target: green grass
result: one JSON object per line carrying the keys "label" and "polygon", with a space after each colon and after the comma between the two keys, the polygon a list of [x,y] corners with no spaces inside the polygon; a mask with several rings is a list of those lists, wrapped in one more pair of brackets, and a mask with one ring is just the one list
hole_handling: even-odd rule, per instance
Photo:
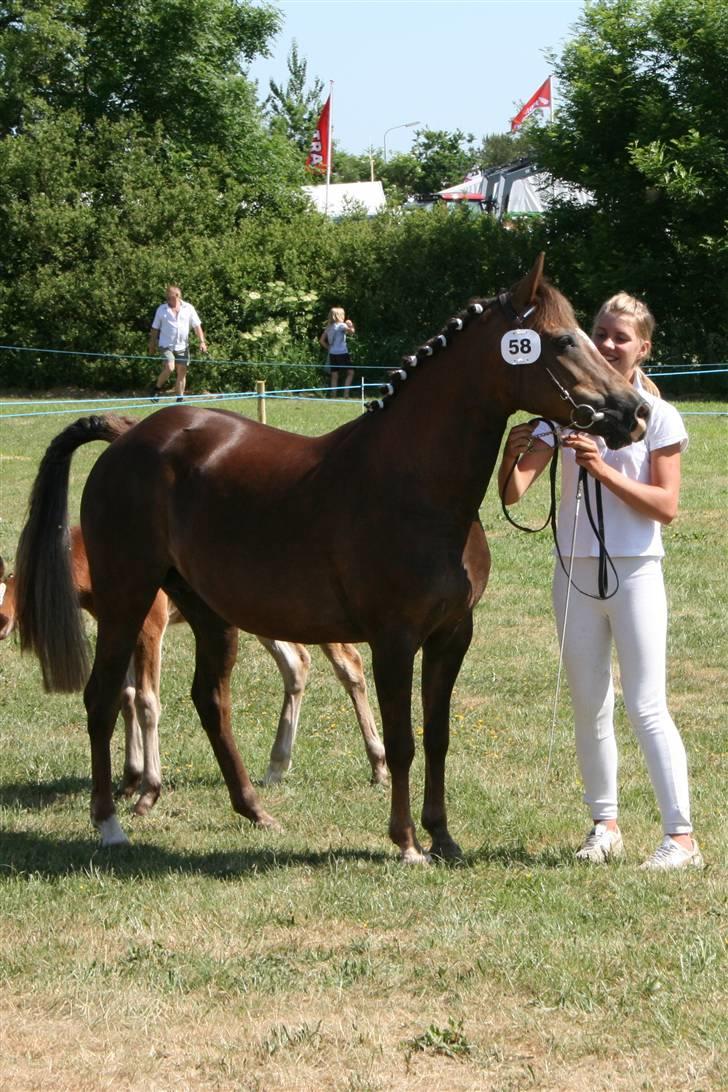
{"label": "green grass", "polygon": [[[131,1088],[388,1090],[393,1089],[717,1089],[726,1086],[726,844],[724,832],[728,635],[724,521],[728,508],[727,417],[687,417],[692,442],[685,457],[681,517],[665,534],[671,618],[669,666],[670,702],[689,754],[695,823],[708,865],[701,875],[644,876],[636,866],[659,840],[659,820],[642,758],[618,706],[625,862],[600,871],[574,867],[571,851],[587,825],[572,746],[567,694],[562,695],[550,778],[545,778],[558,652],[550,609],[551,544],[545,535],[523,536],[504,522],[493,490],[482,512],[495,560],[491,585],[476,612],[475,637],[456,688],[447,785],[451,830],[466,852],[462,867],[403,868],[387,838],[388,792],[368,786],[368,766],[347,698],[316,649],[292,771],[284,785],[261,791],[284,832],[258,832],[232,813],[217,767],[188,697],[193,649],[190,631],[176,626],[166,637],[162,690],[163,797],[149,818],[133,820],[125,804],[119,814],[133,841],[127,849],[100,850],[88,820],[89,758],[81,696],[44,695],[36,662],[20,656],[14,639],[0,648],[0,1048],[4,1088]],[[0,420],[0,552],[11,563],[38,458],[70,416]],[[246,763],[255,776],[265,770],[282,691],[273,663],[253,638],[243,637],[234,681],[236,734]],[[270,423],[314,434],[357,412],[356,406],[275,402],[267,407]],[[98,447],[90,444],[73,457],[72,518]],[[414,809],[419,812],[423,773],[419,746],[412,775]],[[520,507],[534,521],[546,502],[541,490]],[[114,739],[115,771],[120,773],[122,738]]]}

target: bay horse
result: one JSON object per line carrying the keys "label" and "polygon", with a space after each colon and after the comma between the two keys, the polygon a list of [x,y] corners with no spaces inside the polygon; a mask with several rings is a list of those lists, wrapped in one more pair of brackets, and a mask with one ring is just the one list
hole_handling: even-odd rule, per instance
{"label": "bay horse", "polygon": [[[649,411],[637,391],[609,367],[580,329],[569,302],[544,279],[542,254],[528,274],[507,293],[472,303],[408,358],[368,413],[316,438],[295,435],[222,410],[175,406],[152,414],[105,449],[92,468],[82,494],[81,521],[96,601],[98,635],[93,667],[84,691],[92,764],[91,816],[105,846],[127,840],[115,814],[111,780],[110,745],[121,683],[141,625],[160,587],[173,598],[193,629],[197,646],[192,698],[222,771],[235,810],[263,828],[277,825],[257,797],[231,733],[230,675],[236,655],[238,629],[307,644],[326,642],[369,643],[391,783],[389,834],[405,863],[462,856],[446,822],[445,781],[451,694],[472,634],[472,608],[485,586],[488,553],[478,511],[495,465],[508,417],[518,409],[593,431],[615,449],[643,436]],[[68,563],[67,497],[70,462],[74,450],[103,432],[105,419],[90,417],[69,426],[52,441],[39,467],[18,552],[18,610],[22,647],[36,650],[51,688],[78,689],[87,677],[86,648]],[[421,648],[425,778],[422,823],[433,841],[427,854],[418,841],[410,806],[409,773],[414,754],[411,707],[415,655]],[[518,367],[508,354],[527,343],[531,354]],[[343,477],[357,488],[340,490]]]}
{"label": "bay horse", "polygon": [[[162,786],[158,728],[161,709],[160,694],[161,648],[167,625],[184,623],[185,618],[161,589],[143,622],[121,691],[120,710],[125,728],[125,756],[123,773],[118,795],[128,798],[139,792],[133,811],[138,815],[146,815],[158,800]],[[290,768],[303,698],[312,658],[304,645],[256,637],[276,663],[284,685],[284,697],[276,734],[262,783],[268,785],[279,783]],[[369,703],[362,659],[357,649],[350,644],[321,644],[321,648],[353,704],[371,769],[371,784],[383,784],[387,778],[384,752]],[[69,537],[73,581],[80,606],[95,618],[94,599],[85,547],[80,526],[73,526]],[[10,573],[5,580],[4,563],[0,557],[0,641],[10,636],[16,625],[15,575]],[[117,426],[119,436],[135,422],[118,418]]]}

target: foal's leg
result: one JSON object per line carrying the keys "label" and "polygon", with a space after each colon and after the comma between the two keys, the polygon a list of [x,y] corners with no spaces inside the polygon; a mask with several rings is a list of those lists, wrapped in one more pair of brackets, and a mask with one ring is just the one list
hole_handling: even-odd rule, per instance
{"label": "foal's leg", "polygon": [[411,719],[411,696],[415,648],[398,640],[381,639],[371,643],[373,672],[382,719],[385,753],[391,777],[391,806],[389,826],[389,837],[399,847],[401,859],[406,863],[427,863],[429,859],[418,842],[410,808],[409,773],[415,750]]}
{"label": "foal's leg", "polygon": [[296,737],[302,700],[308,676],[311,659],[305,646],[295,643],[272,640],[258,636],[259,641],[275,660],[284,684],[284,698],[276,735],[270,755],[268,768],[263,779],[264,786],[279,783],[291,767],[292,752]]}
{"label": "foal's leg", "polygon": [[135,815],[145,815],[157,803],[161,790],[161,764],[159,746],[158,725],[161,711],[160,698],[161,648],[168,617],[167,596],[159,592],[140,632],[135,651],[135,664],[136,684],[135,705],[143,741],[144,771],[139,796],[134,808]]}
{"label": "foal's leg", "polygon": [[262,808],[236,746],[231,728],[230,676],[237,657],[238,629],[227,623],[209,607],[181,579],[177,578],[170,585],[169,591],[194,632],[196,644],[196,663],[192,691],[192,698],[203,726],[207,734],[226,783],[234,810],[261,827],[279,828],[277,822]]}
{"label": "foal's leg", "polygon": [[127,671],[122,688],[120,705],[121,713],[125,728],[125,759],[123,773],[118,795],[127,798],[131,797],[140,785],[144,770],[143,745],[141,728],[137,716],[135,699],[137,694],[133,661]]}
{"label": "foal's leg", "polygon": [[431,855],[454,860],[462,856],[461,849],[448,833],[445,800],[445,762],[449,744],[450,701],[453,688],[465,654],[472,638],[472,615],[470,611],[454,628],[432,634],[423,645],[422,687],[425,763],[425,783],[422,822],[432,837]]}
{"label": "foal's leg", "polygon": [[362,659],[357,649],[352,644],[321,644],[320,647],[332,665],[339,681],[351,698],[362,735],[372,772],[371,784],[384,784],[387,780],[387,771],[384,747],[379,737],[367,694],[367,689]]}

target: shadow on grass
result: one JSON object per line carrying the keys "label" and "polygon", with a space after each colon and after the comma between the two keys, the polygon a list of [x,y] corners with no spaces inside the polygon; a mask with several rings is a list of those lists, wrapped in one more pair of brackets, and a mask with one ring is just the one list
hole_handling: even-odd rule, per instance
{"label": "shadow on grass", "polygon": [[82,793],[91,794],[91,778],[69,776],[39,783],[4,784],[0,786],[0,807],[30,811],[40,811],[53,806],[61,800],[66,800],[75,794]]}
{"label": "shadow on grass", "polygon": [[[378,865],[396,862],[396,850],[390,846],[377,851],[349,848],[335,848],[319,851],[295,851],[271,846],[200,852],[164,848],[147,843],[101,848],[94,833],[87,838],[60,839],[27,832],[4,832],[0,854],[0,876],[41,876],[51,878],[92,870],[108,873],[120,878],[152,878],[173,874],[193,875],[224,879],[258,875],[290,867],[329,868],[336,862],[367,862]],[[503,869],[531,869],[573,867],[573,850],[569,848],[551,848],[532,854],[521,844],[482,848],[465,854],[461,861],[439,864],[434,867],[467,868],[485,864],[495,865]]]}
{"label": "shadow on grass", "polygon": [[264,848],[201,852],[167,849],[147,844],[101,848],[95,836],[85,839],[59,839],[26,832],[4,832],[0,854],[0,876],[28,876],[52,878],[87,871],[107,872],[121,878],[154,878],[171,874],[195,875],[225,879],[250,875],[254,876],[287,867],[328,868],[336,861],[366,861],[382,865],[393,858],[387,851],[356,850],[349,848],[322,851],[302,852]]}

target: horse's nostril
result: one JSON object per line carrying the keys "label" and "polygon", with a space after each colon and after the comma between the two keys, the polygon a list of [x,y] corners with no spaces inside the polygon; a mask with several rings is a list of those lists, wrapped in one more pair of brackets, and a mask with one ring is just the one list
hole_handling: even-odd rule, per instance
{"label": "horse's nostril", "polygon": [[648,403],[643,402],[637,407],[636,414],[637,418],[646,421],[649,417],[650,413],[650,409]]}

